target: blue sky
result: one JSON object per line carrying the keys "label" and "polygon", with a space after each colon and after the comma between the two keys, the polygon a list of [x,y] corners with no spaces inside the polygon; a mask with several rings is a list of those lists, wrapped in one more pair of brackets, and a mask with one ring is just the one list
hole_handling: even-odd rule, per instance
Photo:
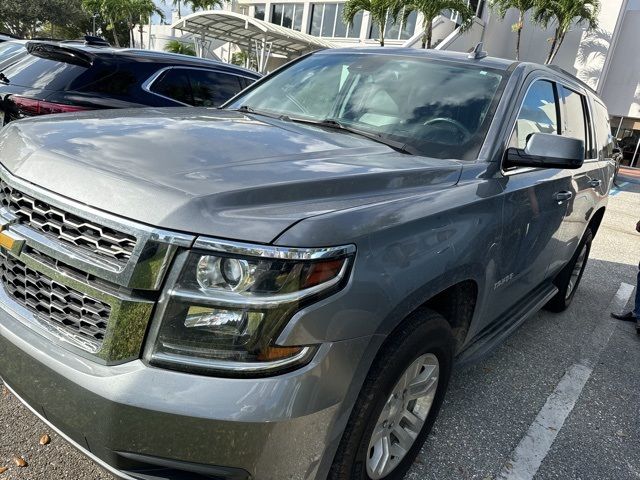
{"label": "blue sky", "polygon": [[[166,0],[166,2],[162,2],[162,0],[154,0],[157,6],[164,12],[167,24],[171,22],[171,15],[173,7],[172,4],[172,0]],[[192,13],[192,10],[188,7],[182,5],[181,12],[183,16]],[[154,15],[153,23],[159,23],[159,17]]]}

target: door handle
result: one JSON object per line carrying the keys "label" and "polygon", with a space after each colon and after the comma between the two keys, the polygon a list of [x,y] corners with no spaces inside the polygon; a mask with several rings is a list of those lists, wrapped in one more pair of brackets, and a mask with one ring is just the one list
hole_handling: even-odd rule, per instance
{"label": "door handle", "polygon": [[597,188],[601,186],[602,182],[602,180],[598,179],[594,179],[590,181],[589,184],[591,188]]}
{"label": "door handle", "polygon": [[561,192],[556,192],[554,195],[554,199],[559,203],[557,204],[561,204],[565,201],[569,200],[573,197],[573,193],[569,191],[559,191]]}

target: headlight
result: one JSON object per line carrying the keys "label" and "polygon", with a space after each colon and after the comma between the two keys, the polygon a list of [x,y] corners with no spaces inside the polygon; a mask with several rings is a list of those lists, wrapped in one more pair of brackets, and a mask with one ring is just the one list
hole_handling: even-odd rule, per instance
{"label": "headlight", "polygon": [[270,374],[299,366],[310,360],[315,350],[313,346],[275,346],[275,340],[288,320],[302,307],[339,290],[346,281],[355,249],[353,246],[316,249],[295,249],[199,240],[194,251],[182,253],[177,260],[176,270],[169,280],[168,292],[162,300],[154,321],[146,356],[152,365],[197,372],[213,371],[229,375],[245,374],[258,375]]}

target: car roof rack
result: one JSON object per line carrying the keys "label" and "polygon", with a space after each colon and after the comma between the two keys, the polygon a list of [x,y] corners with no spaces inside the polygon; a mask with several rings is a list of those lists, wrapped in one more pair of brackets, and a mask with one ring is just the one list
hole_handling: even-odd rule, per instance
{"label": "car roof rack", "polygon": [[469,52],[468,59],[474,60],[478,60],[484,58],[488,56],[487,52],[483,50],[483,42],[479,42],[475,47],[474,49]]}

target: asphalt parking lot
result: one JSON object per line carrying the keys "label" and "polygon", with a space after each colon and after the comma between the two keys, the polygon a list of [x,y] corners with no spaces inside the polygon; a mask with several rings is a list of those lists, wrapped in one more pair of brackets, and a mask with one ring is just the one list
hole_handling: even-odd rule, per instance
{"label": "asphalt parking lot", "polygon": [[[432,434],[406,479],[414,480],[481,479],[640,479],[640,339],[633,325],[612,320],[609,316],[610,307],[620,307],[631,295],[630,285],[634,285],[640,253],[640,236],[633,230],[640,214],[640,184],[629,182],[613,194],[600,231],[594,242],[589,263],[572,307],[562,314],[540,312],[529,320],[505,343],[481,362],[455,372],[445,404]],[[10,394],[4,390],[0,396],[0,467],[9,467],[0,479],[61,480],[108,480],[112,478],[74,450],[39,421]],[[29,466],[17,468],[12,461],[15,455],[25,458]],[[51,435],[51,444],[42,447],[38,441],[45,432]]]}

